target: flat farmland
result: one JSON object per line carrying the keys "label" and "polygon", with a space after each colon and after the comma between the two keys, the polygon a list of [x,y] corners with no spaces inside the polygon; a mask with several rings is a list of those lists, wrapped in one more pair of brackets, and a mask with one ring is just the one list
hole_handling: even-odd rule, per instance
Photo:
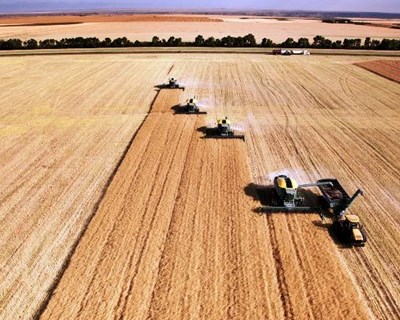
{"label": "flat farmland", "polygon": [[[364,57],[281,57],[239,54],[187,54],[173,55],[126,55],[66,56],[62,64],[59,57],[37,57],[1,58],[3,73],[1,100],[6,103],[2,122],[4,163],[1,176],[8,184],[0,213],[6,232],[0,240],[4,251],[1,256],[1,316],[6,319],[29,318],[38,311],[42,318],[211,318],[272,318],[368,318],[389,319],[400,313],[399,298],[399,179],[399,85],[353,64],[375,59]],[[259,205],[253,185],[269,185],[276,173],[285,173],[303,183],[336,176],[350,194],[361,186],[366,193],[349,211],[359,214],[367,229],[369,240],[365,248],[344,248],[335,242],[317,215],[274,214],[260,216],[253,212]],[[245,132],[247,140],[203,140],[198,128],[230,115],[236,130]],[[208,112],[207,116],[173,116],[170,107],[195,94]],[[162,90],[156,98],[153,86],[166,80],[169,75],[177,76],[187,88],[185,92]],[[45,177],[31,162],[36,155],[41,160],[59,156],[61,164],[49,168]],[[41,151],[43,136],[56,137],[62,133],[57,145],[47,146],[49,154]],[[72,75],[58,85],[67,91],[57,95],[57,79],[62,75]],[[135,137],[131,139],[153,102],[152,109]],[[93,181],[86,184],[74,184],[75,179]],[[76,125],[72,126],[63,117],[75,119]]]}
{"label": "flat farmland", "polygon": [[[243,36],[249,33],[253,33],[259,43],[265,37],[271,39],[278,44],[290,37],[297,41],[301,36],[311,39],[317,35],[321,35],[332,40],[342,40],[346,38],[362,38],[381,39],[385,38],[400,39],[400,29],[395,29],[365,25],[323,23],[319,20],[299,18],[290,18],[284,19],[269,17],[260,17],[217,15],[106,15],[73,16],[67,15],[65,16],[50,16],[6,17],[0,18],[0,39],[19,38],[23,40],[34,38],[38,40],[49,39],[58,39],[74,37],[97,37],[102,39],[106,37],[115,38],[124,36],[133,41],[151,41],[153,36],[167,39],[172,36],[181,38],[185,41],[194,41],[195,37],[200,34],[207,37],[221,38],[227,36]],[[395,23],[399,20],[387,20],[388,23]]]}
{"label": "flat farmland", "polygon": [[[167,72],[169,67],[165,63],[149,64],[140,59],[129,63],[116,59],[106,60],[82,57],[71,59],[66,56],[62,58],[38,59],[1,59],[0,90],[0,145],[1,161],[0,175],[2,182],[0,197],[1,244],[0,263],[0,319],[7,315],[11,318],[30,316],[41,303],[47,291],[62,268],[66,257],[77,240],[94,211],[103,189],[137,128],[142,122],[155,95],[153,84],[158,81],[157,72],[163,69]],[[141,80],[141,74],[147,69],[154,75]]]}
{"label": "flat farmland", "polygon": [[[252,210],[256,204],[244,191],[250,178],[245,145],[242,140],[204,140],[199,129],[205,125],[204,116],[173,115],[170,108],[179,102],[180,90],[162,89],[157,97],[149,115],[137,135],[103,200],[102,204],[77,249],[43,315],[42,319],[67,318],[150,318],[155,319],[196,318],[200,319],[287,318],[302,316],[324,318],[335,314],[337,318],[350,317],[367,318],[367,313],[348,275],[332,253],[309,252],[307,261],[297,266],[284,258],[292,249],[287,241],[277,243],[287,237],[287,231],[259,218]],[[312,244],[314,237],[329,245],[329,241],[323,233],[307,232],[302,234],[300,245]],[[330,284],[318,289],[318,282]],[[78,290],[75,281],[78,277],[81,281]],[[303,267],[310,267],[305,273]]]}

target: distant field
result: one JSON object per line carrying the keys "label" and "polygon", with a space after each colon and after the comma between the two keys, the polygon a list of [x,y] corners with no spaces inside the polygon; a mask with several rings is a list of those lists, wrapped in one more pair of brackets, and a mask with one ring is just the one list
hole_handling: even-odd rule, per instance
{"label": "distant field", "polygon": [[151,15],[92,15],[88,16],[64,16],[0,18],[0,25],[21,24],[38,24],[49,23],[56,24],[62,22],[83,22],[78,25],[59,25],[6,27],[0,28],[0,39],[15,38],[27,39],[34,38],[39,40],[49,38],[60,39],[66,37],[90,37],[94,36],[102,39],[106,37],[115,38],[125,36],[132,40],[150,41],[154,35],[167,39],[171,36],[180,37],[185,41],[193,41],[197,35],[201,34],[206,37],[212,36],[220,38],[228,35],[235,36],[242,36],[249,33],[254,34],[259,42],[265,37],[277,42],[282,42],[290,36],[296,40],[301,37],[312,38],[317,35],[321,35],[332,40],[342,40],[346,38],[361,38],[370,37],[374,39],[390,38],[395,39],[400,39],[400,29],[383,28],[364,25],[323,23],[318,20],[298,18],[248,17],[235,16]]}
{"label": "distant field", "polygon": [[80,24],[83,22],[39,22],[37,23],[32,23],[20,24],[16,24],[0,25],[0,27],[24,27],[49,26],[53,26],[58,25],[56,26],[63,25],[71,25]]}
{"label": "distant field", "polygon": [[8,16],[0,17],[0,24],[6,23],[13,24],[24,24],[31,23],[29,24],[40,23],[63,23],[80,22],[84,23],[97,22],[222,22],[223,20],[214,16],[192,15],[177,15],[137,14],[132,15],[124,14],[104,14],[82,15],[69,15],[67,14],[59,16],[55,15],[33,16]]}

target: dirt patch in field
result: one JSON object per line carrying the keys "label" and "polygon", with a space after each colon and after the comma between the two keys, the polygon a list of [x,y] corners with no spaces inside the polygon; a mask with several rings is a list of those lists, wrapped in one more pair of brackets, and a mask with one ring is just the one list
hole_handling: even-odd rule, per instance
{"label": "dirt patch in field", "polygon": [[358,63],[354,64],[369,71],[386,78],[397,82],[400,83],[400,61],[384,60],[373,60],[375,61],[370,61]]}

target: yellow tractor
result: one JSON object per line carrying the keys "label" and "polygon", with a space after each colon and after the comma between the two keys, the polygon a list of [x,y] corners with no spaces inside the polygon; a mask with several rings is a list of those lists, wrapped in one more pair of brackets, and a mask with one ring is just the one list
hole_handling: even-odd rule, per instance
{"label": "yellow tractor", "polygon": [[367,241],[367,237],[366,232],[357,215],[353,215],[347,214],[335,221],[334,221],[332,226],[335,233],[340,239],[342,241],[350,244],[354,246],[364,246]]}

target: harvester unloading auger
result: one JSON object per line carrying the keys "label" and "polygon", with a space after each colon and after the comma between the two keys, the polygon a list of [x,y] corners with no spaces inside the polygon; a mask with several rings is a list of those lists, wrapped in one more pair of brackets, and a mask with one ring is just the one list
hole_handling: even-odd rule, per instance
{"label": "harvester unloading auger", "polygon": [[[335,233],[343,240],[355,246],[364,246],[367,240],[366,232],[357,215],[350,215],[346,214],[346,210],[350,207],[358,196],[363,194],[362,190],[358,189],[352,197],[349,196],[337,179],[322,179],[314,183],[298,185],[296,181],[284,175],[279,175],[274,178],[274,193],[271,205],[263,206],[259,209],[261,213],[285,212],[294,213],[318,213],[324,221],[325,217],[324,213],[330,213],[333,217],[333,228]],[[317,205],[313,206],[304,206],[304,198],[298,190],[298,188],[304,188],[317,186],[323,195],[323,201]]]}
{"label": "harvester unloading auger", "polygon": [[205,138],[226,139],[241,139],[245,142],[245,136],[243,135],[235,134],[235,133],[231,127],[231,123],[229,119],[226,116],[225,118],[217,120],[217,126],[213,128],[207,128]]}

